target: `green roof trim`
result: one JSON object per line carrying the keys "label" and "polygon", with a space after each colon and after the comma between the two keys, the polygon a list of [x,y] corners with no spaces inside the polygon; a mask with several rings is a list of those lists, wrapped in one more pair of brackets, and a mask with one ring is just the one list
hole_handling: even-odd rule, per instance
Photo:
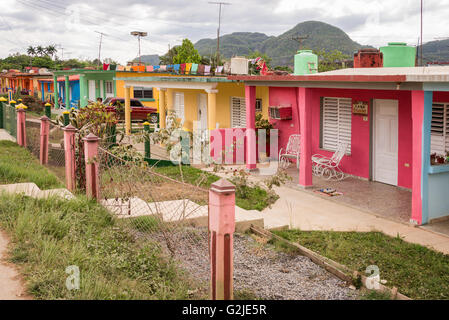
{"label": "green roof trim", "polygon": [[123,77],[118,77],[113,80],[120,81],[125,81],[148,82],[185,82],[208,83],[217,83],[219,82],[228,83],[237,82],[234,80],[230,80],[225,77],[129,77],[121,78]]}
{"label": "green roof trim", "polygon": [[59,76],[69,75],[88,74],[115,74],[116,72],[116,70],[98,70],[80,69],[74,69],[70,70],[66,70],[54,71],[53,74]]}

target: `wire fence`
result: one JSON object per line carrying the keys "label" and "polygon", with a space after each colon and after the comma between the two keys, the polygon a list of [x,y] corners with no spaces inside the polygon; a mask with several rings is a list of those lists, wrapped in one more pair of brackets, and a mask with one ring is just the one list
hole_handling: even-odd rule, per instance
{"label": "wire fence", "polygon": [[37,158],[39,159],[40,157],[40,121],[31,119],[30,121],[27,118],[25,126],[26,134],[26,146],[29,151]]}
{"label": "wire fence", "polygon": [[133,159],[121,158],[100,147],[98,157],[100,172],[100,186],[101,202],[118,220],[126,228],[136,237],[145,240],[149,240],[161,244],[162,248],[173,257],[180,255],[191,254],[192,250],[197,247],[208,248],[208,190],[198,187],[201,183],[202,178],[194,184],[184,182],[183,167],[179,165],[179,178],[174,179],[157,172],[143,161],[137,161]]}
{"label": "wire fence", "polygon": [[61,126],[51,122],[50,125],[49,137],[48,154],[48,162],[46,166],[63,182],[65,182],[65,161],[64,138],[64,132]]}
{"label": "wire fence", "polygon": [[14,108],[9,105],[5,105],[3,108],[3,114],[4,128],[9,134],[15,138],[17,138],[17,117],[15,108]]}

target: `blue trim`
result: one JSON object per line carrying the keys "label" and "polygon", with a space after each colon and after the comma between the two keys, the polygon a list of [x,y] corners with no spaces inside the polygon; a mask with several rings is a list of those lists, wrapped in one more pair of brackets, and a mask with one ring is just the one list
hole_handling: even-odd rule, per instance
{"label": "blue trim", "polygon": [[44,83],[41,83],[41,88],[42,98],[41,96],[42,102],[45,102],[45,94]]}
{"label": "blue trim", "polygon": [[449,172],[449,164],[445,164],[447,165],[440,165],[430,166],[429,169],[429,174],[432,175],[444,173]]}
{"label": "blue trim", "polygon": [[428,91],[440,91],[445,92],[449,91],[449,83],[439,82],[437,83],[424,83],[423,86],[423,90]]}
{"label": "blue trim", "polygon": [[424,91],[424,115],[423,120],[422,143],[422,152],[421,185],[422,213],[422,224],[427,224],[429,221],[429,172],[430,164],[431,142],[431,129],[432,115],[433,95],[433,91]]}

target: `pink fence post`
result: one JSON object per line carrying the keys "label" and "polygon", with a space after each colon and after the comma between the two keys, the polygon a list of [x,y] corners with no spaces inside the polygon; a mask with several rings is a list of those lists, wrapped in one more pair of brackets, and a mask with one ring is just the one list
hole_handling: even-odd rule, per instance
{"label": "pink fence post", "polygon": [[85,154],[86,176],[86,193],[87,197],[92,198],[99,199],[100,195],[99,188],[99,177],[98,162],[97,155],[98,157],[99,138],[91,133],[86,137],[84,139]]}
{"label": "pink fence post", "polygon": [[75,167],[76,162],[75,161],[75,134],[77,130],[74,126],[68,125],[63,129],[64,133],[64,138],[65,160],[65,167],[66,183],[66,187],[69,191],[73,192],[76,188]]}
{"label": "pink fence post", "polygon": [[233,300],[233,234],[235,231],[235,186],[226,180],[222,179],[211,185],[209,193],[209,235],[211,274],[211,300]]}
{"label": "pink fence post", "polygon": [[24,108],[17,108],[17,142],[20,146],[25,147],[26,147],[26,112]]}
{"label": "pink fence post", "polygon": [[40,118],[41,122],[40,133],[40,164],[45,166],[48,162],[48,153],[49,137],[50,119],[46,116],[45,115]]}

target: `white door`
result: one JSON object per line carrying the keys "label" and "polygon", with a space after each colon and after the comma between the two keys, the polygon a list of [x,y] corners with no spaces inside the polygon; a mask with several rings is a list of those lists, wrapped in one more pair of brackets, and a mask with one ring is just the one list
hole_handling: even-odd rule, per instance
{"label": "white door", "polygon": [[373,155],[373,177],[375,181],[397,186],[398,184],[398,100],[375,100],[374,107],[374,132]]}
{"label": "white door", "polygon": [[96,100],[96,81],[94,80],[90,80],[88,81],[89,93],[88,100],[95,102]]}
{"label": "white door", "polygon": [[183,123],[184,121],[184,93],[176,92],[174,94],[174,108],[177,118],[181,119]]}
{"label": "white door", "polygon": [[198,119],[201,131],[202,130],[207,130],[208,128],[207,109],[207,96],[204,94],[199,94],[198,99]]}
{"label": "white door", "polygon": [[102,80],[100,80],[100,97],[104,99],[103,100],[105,99],[104,92],[104,81]]}

